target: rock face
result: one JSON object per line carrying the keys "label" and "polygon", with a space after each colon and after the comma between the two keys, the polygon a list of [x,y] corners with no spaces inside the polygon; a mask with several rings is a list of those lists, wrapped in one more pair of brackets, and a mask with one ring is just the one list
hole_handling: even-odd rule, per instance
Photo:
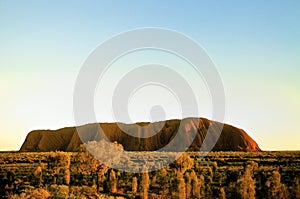
{"label": "rock face", "polygon": [[[69,127],[56,130],[34,130],[27,135],[26,139],[19,151],[41,151],[45,152],[58,150],[63,151],[78,151],[80,144],[90,141],[96,140],[97,141],[108,138],[111,141],[116,141],[123,145],[124,149],[128,151],[152,151],[156,150],[169,151],[184,151],[187,149],[190,151],[210,151],[211,149],[214,151],[245,151],[250,152],[261,151],[256,142],[244,131],[230,125],[214,122],[204,118],[188,118],[181,120],[170,120],[152,123],[146,122],[133,124],[115,123],[103,123],[89,124],[78,127]],[[224,125],[221,134],[216,130]],[[139,135],[135,138],[133,135]]]}

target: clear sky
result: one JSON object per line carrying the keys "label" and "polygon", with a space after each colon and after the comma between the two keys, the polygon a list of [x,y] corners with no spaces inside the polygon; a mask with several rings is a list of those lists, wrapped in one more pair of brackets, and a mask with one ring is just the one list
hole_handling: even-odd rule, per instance
{"label": "clear sky", "polygon": [[[29,1],[0,0],[0,7],[0,150],[18,150],[29,131],[35,129],[53,129],[74,125],[73,112],[73,91],[76,78],[81,66],[90,53],[103,41],[120,32],[136,28],[147,27],[161,27],[175,30],[185,34],[192,38],[204,47],[215,63],[224,83],[226,98],[226,122],[245,129],[258,143],[261,148],[267,150],[300,150],[300,57],[300,0],[280,1],[275,0],[227,1],[105,1]],[[100,111],[99,121],[111,121],[111,117]],[[144,120],[143,115],[134,114],[135,120]],[[200,115],[209,118],[209,111],[204,110]],[[137,110],[132,109],[132,113]]]}

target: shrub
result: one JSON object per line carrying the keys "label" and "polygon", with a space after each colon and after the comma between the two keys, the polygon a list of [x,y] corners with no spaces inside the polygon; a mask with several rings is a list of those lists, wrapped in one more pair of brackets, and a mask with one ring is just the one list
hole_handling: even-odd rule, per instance
{"label": "shrub", "polygon": [[116,193],[117,191],[117,180],[114,170],[112,169],[109,176],[110,188],[110,192],[112,193]]}
{"label": "shrub", "polygon": [[273,171],[271,177],[267,180],[266,185],[269,191],[268,192],[268,197],[271,198],[278,198],[283,199],[288,198],[288,194],[287,189],[285,185],[281,183],[281,176],[279,172],[277,171]]}
{"label": "shrub", "polygon": [[178,198],[181,199],[185,199],[187,198],[186,193],[186,187],[184,179],[181,173],[179,173],[178,176],[178,183],[179,181],[178,186]]}
{"label": "shrub", "polygon": [[38,189],[26,190],[25,191],[25,192],[19,195],[16,194],[9,197],[11,199],[45,199],[49,198],[51,194],[46,190],[42,188],[36,188]]}
{"label": "shrub", "polygon": [[253,173],[252,169],[253,167],[249,165],[247,165],[243,176],[240,177],[237,182],[238,184],[238,192],[241,198],[248,199],[255,199],[255,181],[252,177]]}
{"label": "shrub", "polygon": [[42,167],[40,166],[38,166],[34,172],[33,175],[34,173],[35,180],[35,184],[40,187],[42,183]]}
{"label": "shrub", "polygon": [[220,190],[219,195],[219,199],[225,199],[226,197],[225,191],[223,187],[221,187]]}
{"label": "shrub", "polygon": [[133,177],[132,182],[132,192],[135,193],[137,192],[138,184],[137,178],[135,177]]}
{"label": "shrub", "polygon": [[185,173],[185,171],[192,168],[194,163],[193,159],[191,158],[190,157],[187,153],[183,153],[176,161],[176,167],[178,170],[178,172]]}
{"label": "shrub", "polygon": [[191,178],[189,173],[185,173],[186,183],[186,197],[189,198],[190,198],[191,194],[192,187],[191,186]]}
{"label": "shrub", "polygon": [[193,169],[191,173],[190,177],[191,175],[192,189],[192,196],[195,198],[200,199],[200,192],[198,180],[196,173],[195,173]]}
{"label": "shrub", "polygon": [[67,198],[69,195],[69,187],[65,185],[51,185],[49,188],[49,190],[53,196],[60,198]]}
{"label": "shrub", "polygon": [[142,175],[142,179],[141,183],[142,187],[142,198],[144,199],[148,199],[148,198],[149,182],[150,184],[148,170],[146,166],[143,166],[142,173],[143,171]]}

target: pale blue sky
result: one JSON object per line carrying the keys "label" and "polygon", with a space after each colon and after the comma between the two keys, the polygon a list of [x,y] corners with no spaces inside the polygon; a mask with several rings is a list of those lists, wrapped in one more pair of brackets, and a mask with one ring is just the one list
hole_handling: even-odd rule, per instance
{"label": "pale blue sky", "polygon": [[[18,149],[22,143],[28,131],[38,128],[57,128],[65,126],[74,125],[72,108],[74,83],[80,67],[89,54],[103,41],[114,35],[131,29],[145,27],[161,27],[175,30],[185,34],[195,40],[206,49],[209,55],[214,61],[223,79],[227,101],[226,122],[243,128],[254,138],[263,149],[300,149],[300,127],[299,123],[300,115],[300,44],[300,1],[278,1],[274,0],[266,1],[163,1],[8,1],[0,0],[0,7],[0,133],[0,150]],[[101,120],[111,120],[108,118],[102,117]],[[199,114],[210,117],[208,113]]]}

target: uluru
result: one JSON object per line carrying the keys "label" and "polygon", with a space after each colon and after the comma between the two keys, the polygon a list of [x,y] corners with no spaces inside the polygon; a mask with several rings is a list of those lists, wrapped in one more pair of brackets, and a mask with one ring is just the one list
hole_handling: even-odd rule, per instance
{"label": "uluru", "polygon": [[[98,141],[105,138],[113,142],[115,141],[123,145],[125,151],[155,151],[165,147],[171,151],[181,151],[185,149],[176,146],[180,142],[184,143],[188,139],[192,139],[187,149],[190,151],[198,151],[203,148],[203,143],[212,144],[212,151],[235,151],[256,152],[261,150],[256,142],[243,130],[230,125],[212,121],[204,118],[186,118],[181,120],[175,119],[151,123],[147,122],[142,122],[134,124],[114,123],[97,123],[89,124],[77,127],[67,127],[56,130],[35,130],[30,132],[27,136],[20,150],[20,151],[35,152],[62,151],[67,151],[71,152],[79,150],[81,144],[90,141]],[[219,123],[223,127],[221,133],[213,125],[218,126]],[[127,133],[130,132],[134,134],[144,135],[137,137]],[[173,146],[168,148],[169,144]],[[209,131],[209,136],[206,135]]]}

